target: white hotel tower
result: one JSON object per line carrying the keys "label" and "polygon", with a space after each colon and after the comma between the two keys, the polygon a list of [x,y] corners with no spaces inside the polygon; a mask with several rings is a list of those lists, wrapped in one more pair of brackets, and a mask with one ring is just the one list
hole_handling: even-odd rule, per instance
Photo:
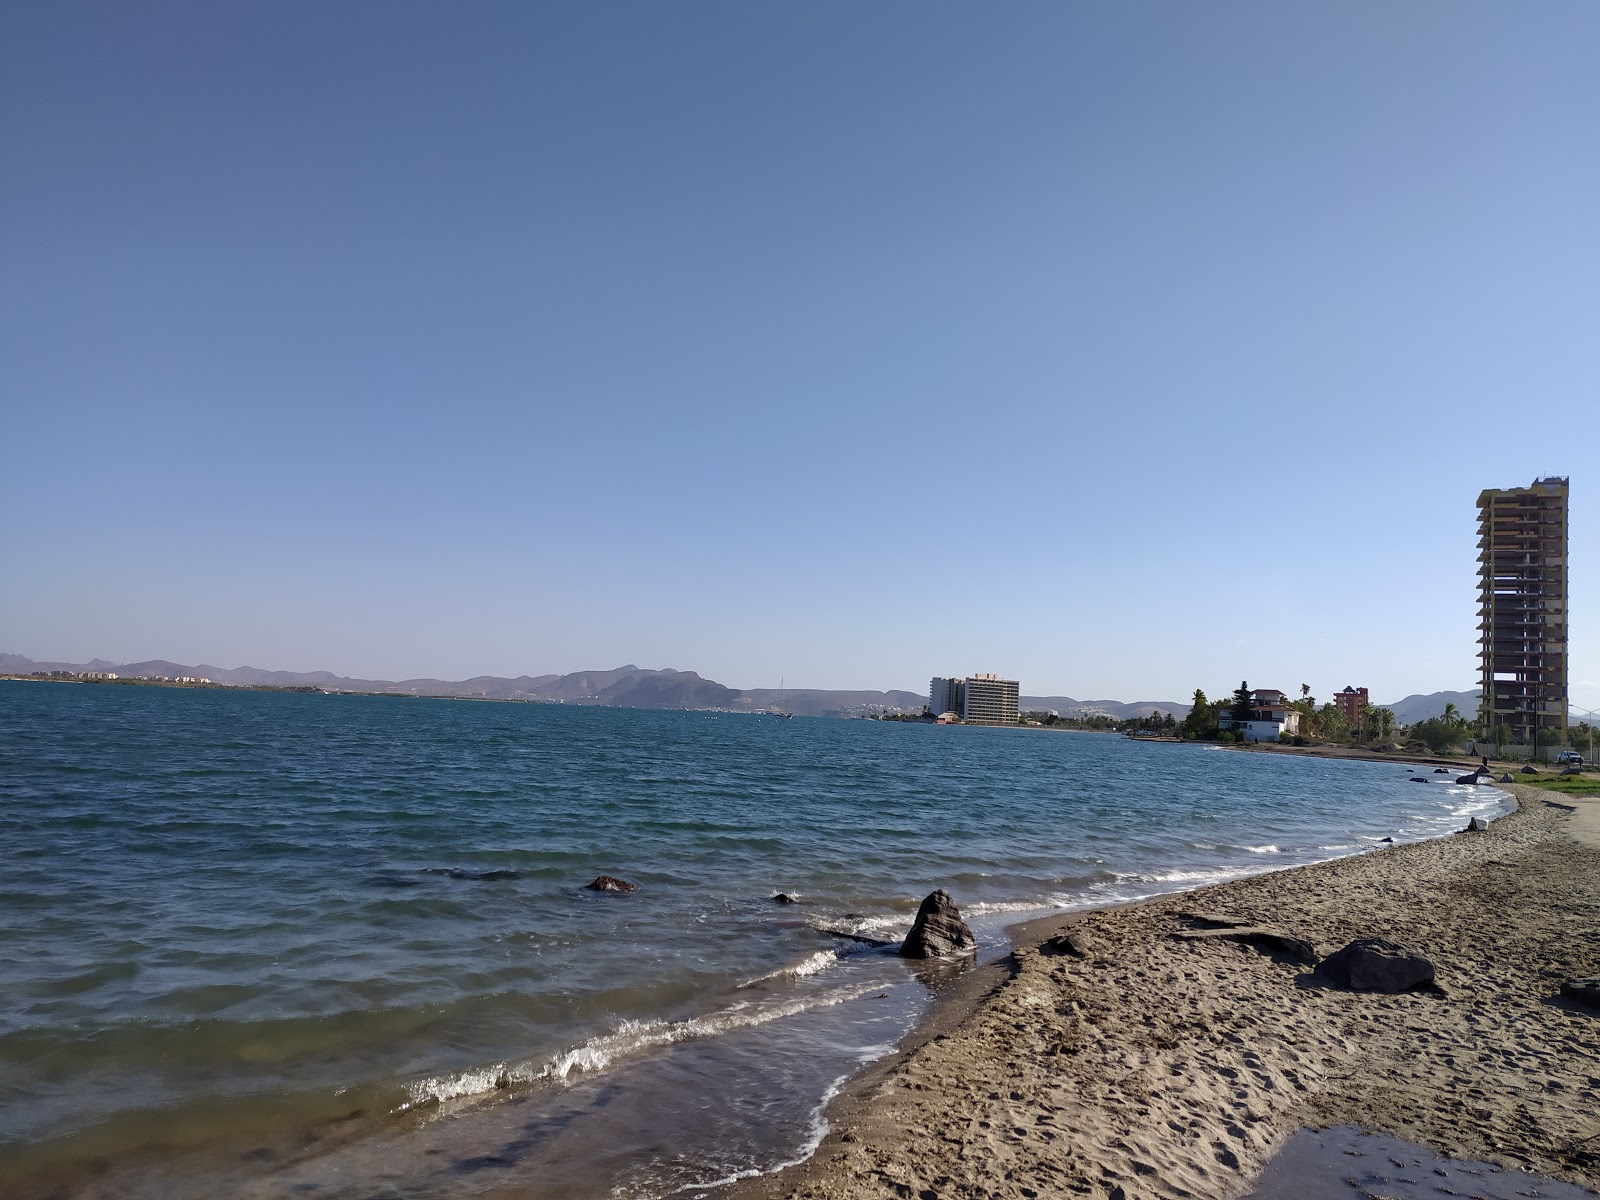
{"label": "white hotel tower", "polygon": [[1002,679],[996,674],[979,674],[963,678],[933,677],[930,683],[929,710],[936,717],[948,712],[956,713],[964,723],[991,725],[1015,725],[1019,717],[1019,681]]}

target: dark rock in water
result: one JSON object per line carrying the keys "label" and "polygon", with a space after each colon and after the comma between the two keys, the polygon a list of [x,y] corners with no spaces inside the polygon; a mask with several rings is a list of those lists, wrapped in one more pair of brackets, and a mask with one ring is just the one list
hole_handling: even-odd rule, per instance
{"label": "dark rock in water", "polygon": [[1434,984],[1435,965],[1418,951],[1387,938],[1363,938],[1355,941],[1331,955],[1316,966],[1314,975],[1321,980],[1355,991],[1395,994]]}
{"label": "dark rock in water", "polygon": [[1448,768],[1441,767],[1435,768],[1433,773],[1446,774],[1450,773]]}
{"label": "dark rock in water", "polygon": [[1564,981],[1561,986],[1561,995],[1567,998],[1591,1005],[1600,1006],[1600,977],[1587,977]]}
{"label": "dark rock in water", "polygon": [[1520,774],[1535,774],[1539,773],[1537,768],[1531,764],[1522,767]]}
{"label": "dark rock in water", "polygon": [[962,919],[955,903],[947,891],[938,889],[923,900],[911,930],[902,944],[901,955],[912,958],[953,958],[975,953],[976,947],[975,937]]}
{"label": "dark rock in water", "polygon": [[778,893],[772,897],[774,902],[783,905],[796,904],[801,903],[797,897],[784,893]]}
{"label": "dark rock in water", "polygon": [[1472,817],[1464,832],[1478,832],[1487,831],[1489,827],[1488,823],[1479,817]]}
{"label": "dark rock in water", "polygon": [[1393,843],[1394,840],[1392,836],[1387,836],[1383,838],[1382,837],[1381,842],[1386,843]]}
{"label": "dark rock in water", "polygon": [[585,887],[589,890],[610,893],[630,893],[637,890],[637,886],[624,880],[607,875],[601,875]]}
{"label": "dark rock in water", "polygon": [[875,947],[882,947],[892,945],[893,941],[873,937],[845,930],[828,927],[818,927],[818,933]]}
{"label": "dark rock in water", "polygon": [[1478,774],[1475,772],[1471,774],[1457,777],[1456,784],[1471,784],[1476,785],[1479,781]]}
{"label": "dark rock in water", "polygon": [[1425,777],[1415,776],[1408,781],[1415,782],[1427,783],[1428,781]]}
{"label": "dark rock in water", "polygon": [[1514,782],[1514,777],[1508,772],[1501,775],[1499,782],[1505,783]]}
{"label": "dark rock in water", "polygon": [[1094,950],[1094,944],[1080,931],[1068,931],[1051,938],[1042,943],[1039,948],[1040,953],[1046,955],[1064,955],[1082,959],[1088,957]]}

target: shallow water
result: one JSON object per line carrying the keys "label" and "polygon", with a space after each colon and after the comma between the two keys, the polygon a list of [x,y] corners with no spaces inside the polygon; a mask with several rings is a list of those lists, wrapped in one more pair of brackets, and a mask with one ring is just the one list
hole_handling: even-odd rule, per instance
{"label": "shallow water", "polygon": [[[896,1041],[927,1005],[927,990],[903,960],[820,932],[824,926],[897,938],[931,888],[947,886],[974,921],[986,954],[1004,950],[1003,926],[1023,913],[1131,898],[1446,832],[1505,805],[1500,793],[1445,783],[1414,784],[1403,766],[1259,755],[1067,733],[554,706],[0,682],[0,1182],[108,1195],[469,1195],[510,1186],[527,1195],[655,1195],[769,1167],[806,1150],[826,1091]],[[580,886],[603,871],[640,884],[635,895],[595,895]]]}

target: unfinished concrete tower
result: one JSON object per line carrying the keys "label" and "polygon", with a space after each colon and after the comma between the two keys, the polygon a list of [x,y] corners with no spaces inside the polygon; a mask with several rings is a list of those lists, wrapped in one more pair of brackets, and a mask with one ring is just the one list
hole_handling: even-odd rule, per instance
{"label": "unfinished concrete tower", "polygon": [[1497,725],[1509,725],[1515,742],[1531,745],[1538,729],[1540,747],[1563,744],[1568,734],[1568,478],[1550,477],[1536,480],[1532,487],[1484,490],[1478,498],[1479,544],[1481,716],[1487,734]]}

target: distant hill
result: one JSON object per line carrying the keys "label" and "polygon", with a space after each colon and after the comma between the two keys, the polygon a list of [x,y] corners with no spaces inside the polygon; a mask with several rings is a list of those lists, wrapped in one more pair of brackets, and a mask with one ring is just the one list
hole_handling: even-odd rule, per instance
{"label": "distant hill", "polygon": [[87,663],[38,662],[15,654],[0,654],[0,673],[22,674],[43,671],[114,673],[122,677],[151,676],[207,678],[217,683],[239,686],[310,687],[339,692],[373,692],[436,697],[531,701],[661,709],[715,709],[752,712],[784,710],[803,715],[850,716],[889,712],[919,712],[926,700],[920,694],[902,692],[755,689],[744,693],[690,671],[643,669],[631,663],[612,670],[511,677],[482,676],[460,681],[419,678],[396,681],[339,676],[327,671],[299,672],[271,671],[253,667],[220,668],[207,664],[187,665],[161,659],[119,664],[100,659]]}
{"label": "distant hill", "polygon": [[1443,715],[1447,703],[1453,703],[1465,719],[1475,720],[1479,704],[1479,691],[1475,688],[1469,691],[1442,691],[1429,694],[1413,694],[1391,704],[1377,705],[1393,711],[1397,725],[1408,725]]}
{"label": "distant hill", "polygon": [[869,691],[800,689],[784,691],[772,689],[752,689],[740,693],[739,707],[757,711],[786,711],[801,715],[826,716],[852,716],[882,713],[920,713],[927,703],[927,694],[897,690],[887,691]]}
{"label": "distant hill", "polygon": [[1169,713],[1177,720],[1183,719],[1191,709],[1191,704],[1168,701],[1142,701],[1130,703],[1108,700],[1079,700],[1064,696],[1022,696],[1019,705],[1025,711],[1055,711],[1062,716],[1078,717],[1102,715],[1119,720],[1150,716],[1153,710],[1164,715]]}
{"label": "distant hill", "polygon": [[207,664],[187,665],[161,659],[119,664],[97,659],[87,664],[37,662],[18,655],[0,654],[0,671],[21,675],[37,671],[108,672],[124,677],[146,676],[197,677],[235,686],[310,687],[332,691],[389,693],[437,697],[522,700],[655,708],[693,708],[734,707],[740,693],[691,672],[641,669],[631,664],[609,671],[595,671],[510,678],[485,676],[459,681],[419,678],[397,681],[344,677],[325,671],[302,672],[272,671],[252,667],[220,668]]}

